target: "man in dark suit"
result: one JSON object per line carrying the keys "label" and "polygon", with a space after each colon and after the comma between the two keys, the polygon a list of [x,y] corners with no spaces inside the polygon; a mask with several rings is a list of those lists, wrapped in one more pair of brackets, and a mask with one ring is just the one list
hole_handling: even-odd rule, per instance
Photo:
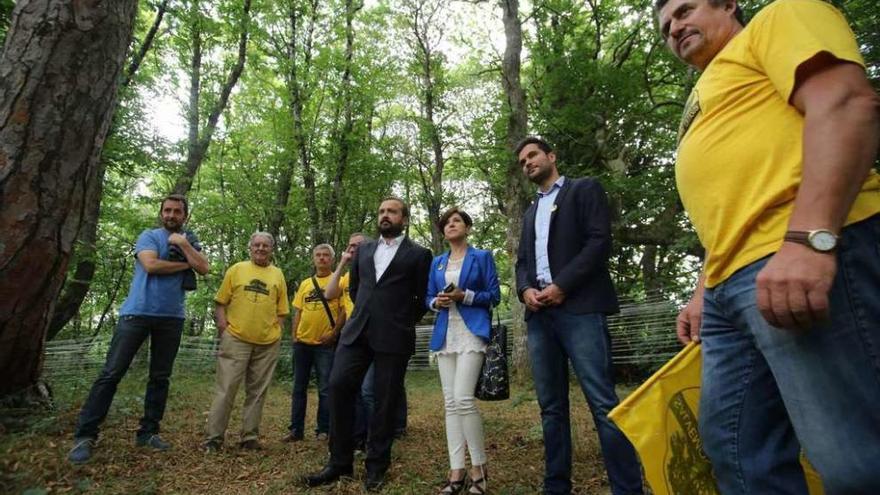
{"label": "man in dark suit", "polygon": [[528,137],[517,146],[516,153],[523,171],[530,181],[538,185],[538,196],[524,216],[516,266],[518,296],[526,306],[527,339],[534,382],[541,411],[545,453],[544,494],[567,494],[571,492],[571,444],[568,379],[570,362],[592,413],[613,494],[642,494],[640,467],[634,448],[606,414],[619,403],[611,371],[611,351],[606,315],[618,312],[618,301],[607,267],[611,244],[609,209],[605,192],[599,182],[590,178],[573,179],[560,176],[553,150],[543,139]]}
{"label": "man in dark suit", "polygon": [[330,378],[329,399],[331,413],[330,428],[330,461],[321,471],[305,477],[308,487],[328,484],[352,473],[354,444],[353,435],[356,396],[369,366],[374,364],[376,409],[371,419],[367,448],[365,488],[369,491],[377,491],[382,487],[390,459],[394,430],[394,412],[401,397],[407,363],[415,348],[415,325],[426,312],[424,300],[432,257],[431,252],[408,239],[403,232],[409,220],[409,209],[405,202],[393,196],[382,201],[378,213],[378,229],[381,236],[378,240],[364,242],[358,249],[350,271],[350,294],[354,304],[353,313],[342,331]]}

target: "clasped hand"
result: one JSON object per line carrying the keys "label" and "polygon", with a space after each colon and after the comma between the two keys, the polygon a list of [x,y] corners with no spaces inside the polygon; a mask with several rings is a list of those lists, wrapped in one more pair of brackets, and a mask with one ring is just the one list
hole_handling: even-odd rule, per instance
{"label": "clasped hand", "polygon": [[448,308],[455,302],[459,303],[463,301],[465,294],[466,293],[457,287],[450,292],[442,292],[437,295],[437,299],[435,301],[435,306],[442,308]]}
{"label": "clasped hand", "polygon": [[178,233],[173,233],[169,235],[168,241],[171,245],[182,246],[189,243],[185,235]]}
{"label": "clasped hand", "polygon": [[565,299],[565,293],[555,284],[551,284],[539,291],[533,288],[526,289],[523,293],[523,299],[527,307],[530,311],[535,312],[545,307],[556,306],[561,305]]}

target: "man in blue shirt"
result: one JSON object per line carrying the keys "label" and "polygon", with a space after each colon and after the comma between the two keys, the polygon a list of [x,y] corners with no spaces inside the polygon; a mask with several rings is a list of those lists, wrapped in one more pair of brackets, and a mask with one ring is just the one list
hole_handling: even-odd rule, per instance
{"label": "man in blue shirt", "polygon": [[128,296],[120,310],[118,323],[109,348],[104,366],[81,410],[72,448],[67,458],[74,464],[86,463],[90,458],[98,436],[99,426],[105,419],[118,385],[145,339],[150,336],[151,346],[149,376],[144,403],[144,412],[136,438],[136,445],[166,451],[171,445],[159,437],[159,424],[164,413],[169,387],[169,380],[180,341],[184,322],[184,304],[185,290],[194,288],[187,278],[190,268],[203,275],[209,272],[209,264],[195,235],[183,229],[188,213],[188,203],[183,195],[169,195],[163,199],[160,209],[161,228],[143,231],[137,241],[135,271]]}
{"label": "man in blue shirt", "polygon": [[524,174],[539,187],[538,196],[524,215],[516,268],[518,297],[526,305],[527,341],[534,382],[541,412],[545,452],[544,494],[567,494],[571,492],[571,442],[568,381],[570,362],[591,410],[613,495],[642,494],[641,470],[634,448],[620,431],[607,417],[607,413],[619,403],[611,371],[610,340],[605,315],[618,312],[618,302],[607,266],[611,245],[610,216],[606,194],[598,181],[590,178],[567,178],[559,175],[553,149],[542,139],[530,137],[520,142],[515,151]]}

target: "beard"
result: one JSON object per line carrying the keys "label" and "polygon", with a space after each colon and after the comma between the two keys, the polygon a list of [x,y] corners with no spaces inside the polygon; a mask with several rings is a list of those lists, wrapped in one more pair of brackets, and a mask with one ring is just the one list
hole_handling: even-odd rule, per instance
{"label": "beard", "polygon": [[382,237],[388,238],[392,238],[397,237],[403,232],[403,223],[395,224],[391,222],[384,223],[380,222],[378,225],[378,230]]}
{"label": "beard", "polygon": [[533,183],[538,184],[542,183],[546,178],[550,176],[551,172],[550,168],[539,168],[535,174],[527,177],[529,181]]}
{"label": "beard", "polygon": [[162,224],[165,229],[171,232],[179,232],[183,225],[175,220],[166,220],[162,219]]}

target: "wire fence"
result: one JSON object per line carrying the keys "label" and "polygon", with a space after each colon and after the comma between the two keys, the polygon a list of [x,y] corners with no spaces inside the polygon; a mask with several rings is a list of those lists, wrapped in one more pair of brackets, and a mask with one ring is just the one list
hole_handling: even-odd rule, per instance
{"label": "wire fence", "polygon": [[[675,337],[675,320],[677,313],[677,305],[669,300],[656,299],[634,303],[622,303],[620,313],[608,317],[608,324],[611,337],[613,362],[616,367],[630,369],[629,374],[647,375],[658,368],[681,348]],[[55,340],[46,343],[44,365],[44,375],[53,382],[65,382],[94,376],[103,364],[110,341],[110,335],[103,335],[92,339],[70,340]],[[190,370],[212,370],[214,365],[218,344],[217,339],[204,336],[183,336],[175,363],[175,372]],[[420,370],[433,369],[436,365],[431,361],[428,346],[432,330],[432,325],[418,325],[416,329],[416,350],[409,364],[409,370]],[[276,374],[289,377],[292,370],[292,357],[288,340],[280,356]],[[134,361],[132,366],[143,366],[149,361],[149,346],[146,341]],[[508,331],[508,349],[514,349],[518,340],[512,331]],[[501,322],[511,328],[511,319],[502,317]]]}

